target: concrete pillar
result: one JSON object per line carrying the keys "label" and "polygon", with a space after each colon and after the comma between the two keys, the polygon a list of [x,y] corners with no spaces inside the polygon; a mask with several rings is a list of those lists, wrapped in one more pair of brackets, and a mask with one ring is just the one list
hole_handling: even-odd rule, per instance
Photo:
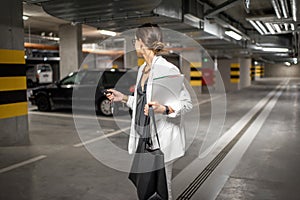
{"label": "concrete pillar", "polygon": [[252,60],[249,58],[240,58],[240,89],[247,87],[251,85],[251,70],[250,72],[252,65]]}
{"label": "concrete pillar", "polygon": [[26,93],[27,94],[25,63],[23,22],[22,15],[23,15],[22,0],[12,0],[8,1],[1,1],[0,14],[0,70],[0,146],[21,145],[29,143],[28,124],[28,109]]}
{"label": "concrete pillar", "polygon": [[62,78],[70,73],[79,69],[82,61],[82,27],[80,24],[74,25],[68,24],[64,24],[59,27],[60,47],[60,78]]}
{"label": "concrete pillar", "polygon": [[221,76],[224,86],[226,92],[230,91],[231,86],[230,75],[231,70],[230,66],[232,62],[231,60],[227,59],[218,59],[218,69],[221,75]]}
{"label": "concrete pillar", "polygon": [[251,67],[251,59],[238,58],[234,58],[232,59],[219,59],[218,62],[218,68],[221,74],[224,83],[225,91],[234,91],[239,90],[245,87],[247,87],[251,85],[251,76],[250,78],[251,72],[250,73]]}
{"label": "concrete pillar", "polygon": [[127,36],[126,38],[125,36],[124,49],[124,53],[125,51],[124,58],[124,67],[127,69],[131,69],[142,64],[143,60],[138,60],[138,58],[135,49],[134,45],[132,43],[132,37]]}
{"label": "concrete pillar", "polygon": [[202,91],[202,53],[197,51],[183,51],[180,56],[181,60],[180,61],[180,68],[182,73],[185,74],[186,79],[190,79],[190,84],[197,93],[198,94],[200,94]]}

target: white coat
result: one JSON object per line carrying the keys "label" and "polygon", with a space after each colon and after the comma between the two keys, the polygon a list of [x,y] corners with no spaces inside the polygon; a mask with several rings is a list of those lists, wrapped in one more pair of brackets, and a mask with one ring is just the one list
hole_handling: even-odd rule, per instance
{"label": "white coat", "polygon": [[[185,132],[183,124],[180,122],[184,119],[182,115],[192,109],[192,105],[190,96],[183,83],[178,101],[173,101],[178,103],[169,104],[175,112],[168,115],[155,114],[156,122],[161,150],[164,154],[165,162],[171,161],[184,155],[185,151]],[[159,77],[163,76],[181,74],[177,67],[160,56],[155,56],[152,62],[151,71],[148,79],[147,86],[146,94],[147,98],[147,102],[151,102],[152,87],[153,79]],[[136,109],[137,97],[136,86],[134,96],[129,96],[127,103],[127,106],[133,110],[132,114],[132,118],[131,127],[128,145],[128,150],[129,154],[135,153],[138,144],[139,136],[135,130],[135,123]],[[139,69],[137,77],[136,85],[138,85],[142,75],[143,68],[147,65],[144,63]],[[158,148],[157,142],[154,138],[153,140],[154,146]],[[152,126],[152,136],[154,135],[154,131]]]}

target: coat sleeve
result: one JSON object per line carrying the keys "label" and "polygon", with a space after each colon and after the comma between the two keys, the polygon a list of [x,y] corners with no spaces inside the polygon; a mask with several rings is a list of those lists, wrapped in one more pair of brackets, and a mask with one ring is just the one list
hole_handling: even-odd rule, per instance
{"label": "coat sleeve", "polygon": [[130,95],[128,96],[128,100],[126,104],[129,108],[133,109],[134,101],[134,96]]}

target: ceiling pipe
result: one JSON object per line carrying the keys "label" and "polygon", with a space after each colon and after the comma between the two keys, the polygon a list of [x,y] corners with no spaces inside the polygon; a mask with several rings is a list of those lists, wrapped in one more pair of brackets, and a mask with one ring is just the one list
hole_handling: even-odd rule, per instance
{"label": "ceiling pipe", "polygon": [[288,18],[289,16],[289,12],[288,7],[287,0],[280,0],[280,2],[283,13],[284,18]]}
{"label": "ceiling pipe", "polygon": [[278,0],[272,0],[272,4],[276,14],[277,18],[280,19],[282,18],[282,13],[279,6]]}
{"label": "ceiling pipe", "polygon": [[210,12],[205,13],[205,17],[208,18],[212,17],[216,15],[217,15],[217,14],[229,9],[230,8],[238,4],[239,2],[240,4],[240,0],[230,0],[228,1],[227,1],[218,6],[217,5],[214,9],[210,10],[208,11]]}
{"label": "ceiling pipe", "polygon": [[297,13],[296,0],[290,0],[291,7],[292,11],[292,17],[295,22],[297,21]]}

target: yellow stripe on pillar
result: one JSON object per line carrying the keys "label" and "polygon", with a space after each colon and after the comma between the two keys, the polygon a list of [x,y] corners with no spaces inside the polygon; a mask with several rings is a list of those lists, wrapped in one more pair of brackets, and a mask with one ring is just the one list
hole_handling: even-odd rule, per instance
{"label": "yellow stripe on pillar", "polygon": [[26,82],[26,78],[25,76],[22,76],[18,77],[0,77],[0,91],[6,91],[21,90],[25,90],[27,89]]}
{"label": "yellow stripe on pillar", "polygon": [[22,102],[18,103],[6,104],[0,105],[0,119],[14,117],[18,116],[27,115],[28,113],[28,103],[26,102]]}
{"label": "yellow stripe on pillar", "polygon": [[25,57],[24,59],[25,54],[24,50],[12,50],[0,49],[0,63],[5,64],[25,64]]}

